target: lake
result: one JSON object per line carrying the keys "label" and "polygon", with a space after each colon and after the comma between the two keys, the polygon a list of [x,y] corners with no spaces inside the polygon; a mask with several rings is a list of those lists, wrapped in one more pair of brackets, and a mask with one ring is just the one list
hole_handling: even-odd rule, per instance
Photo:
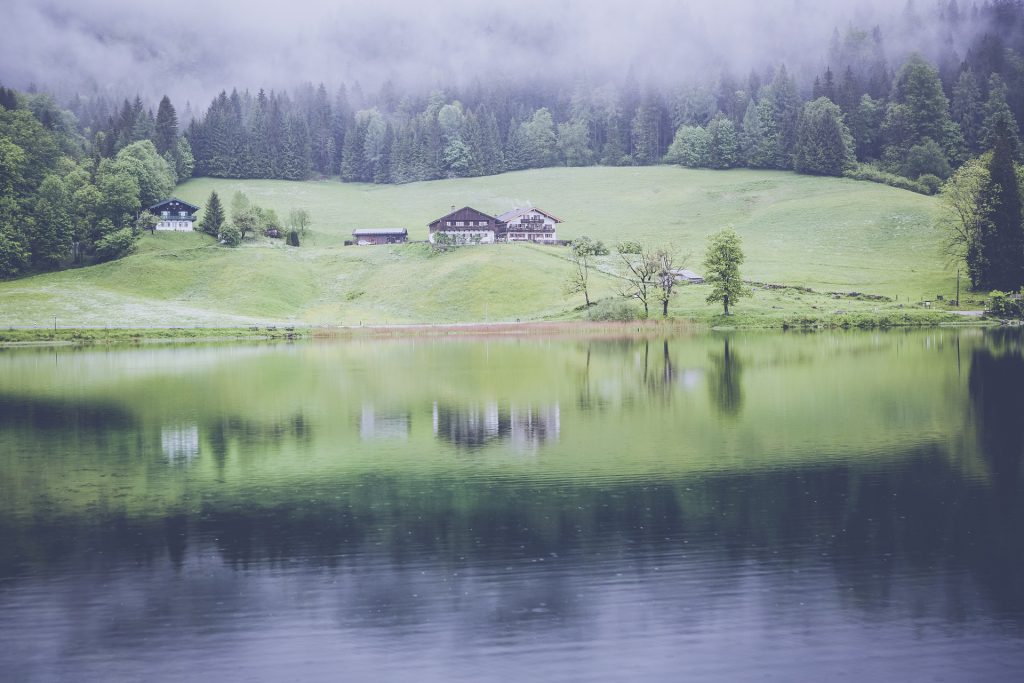
{"label": "lake", "polygon": [[366,339],[332,343],[5,349],[0,355],[0,676],[12,681],[343,680],[391,681],[856,680],[1008,680],[1024,668],[1024,357],[1021,334],[975,329],[906,332],[724,333],[658,339]]}

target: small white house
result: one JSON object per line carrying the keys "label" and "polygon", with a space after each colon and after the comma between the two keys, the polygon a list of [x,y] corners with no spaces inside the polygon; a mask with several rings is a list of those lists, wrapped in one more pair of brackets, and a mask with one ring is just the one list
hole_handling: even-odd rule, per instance
{"label": "small white house", "polygon": [[528,241],[543,243],[553,243],[557,241],[556,225],[564,221],[541,209],[534,207],[526,207],[511,210],[498,216],[498,221],[503,225],[503,242]]}
{"label": "small white house", "polygon": [[152,206],[146,209],[161,220],[155,225],[155,230],[170,231],[194,231],[195,214],[200,208],[175,198],[170,198]]}

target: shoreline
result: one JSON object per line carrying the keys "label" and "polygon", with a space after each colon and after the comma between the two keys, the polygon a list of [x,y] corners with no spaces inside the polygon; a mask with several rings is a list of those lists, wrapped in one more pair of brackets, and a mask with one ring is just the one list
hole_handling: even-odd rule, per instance
{"label": "shoreline", "polygon": [[1000,321],[987,318],[934,312],[932,315],[803,317],[788,319],[763,318],[739,315],[725,318],[613,321],[568,320],[554,321],[435,323],[418,323],[345,326],[278,324],[242,327],[200,327],[178,326],[154,327],[90,327],[26,328],[12,327],[0,330],[0,348],[39,346],[82,346],[112,344],[184,343],[266,341],[324,341],[353,339],[535,337],[551,338],[582,337],[622,338],[672,335],[689,335],[718,331],[782,331],[805,332],[852,329],[915,329],[935,327],[989,327],[1001,325]]}

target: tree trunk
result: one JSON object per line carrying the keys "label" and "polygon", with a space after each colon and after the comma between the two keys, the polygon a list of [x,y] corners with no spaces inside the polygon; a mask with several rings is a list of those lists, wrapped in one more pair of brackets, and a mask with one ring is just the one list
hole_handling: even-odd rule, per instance
{"label": "tree trunk", "polygon": [[663,318],[667,318],[668,310],[668,300],[666,299],[662,301],[663,305]]}
{"label": "tree trunk", "polygon": [[729,298],[730,297],[727,296],[723,297],[724,313],[725,317],[729,315]]}

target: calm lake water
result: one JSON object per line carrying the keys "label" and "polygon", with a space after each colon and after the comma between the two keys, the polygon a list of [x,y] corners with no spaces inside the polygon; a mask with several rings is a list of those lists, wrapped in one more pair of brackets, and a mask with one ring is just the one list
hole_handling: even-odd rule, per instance
{"label": "calm lake water", "polygon": [[0,350],[0,679],[16,681],[341,680],[361,681],[624,680],[1018,680],[1024,667],[1024,358],[1020,335],[975,330],[923,332],[711,335],[663,340],[398,340],[323,344]]}

